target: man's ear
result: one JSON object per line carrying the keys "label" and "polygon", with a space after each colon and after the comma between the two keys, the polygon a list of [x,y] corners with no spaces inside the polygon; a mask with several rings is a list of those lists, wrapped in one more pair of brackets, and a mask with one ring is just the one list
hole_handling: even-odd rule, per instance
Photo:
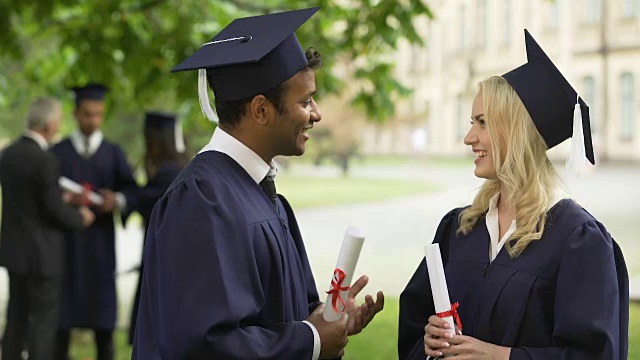
{"label": "man's ear", "polygon": [[249,111],[252,119],[261,125],[267,125],[272,118],[275,114],[276,110],[272,103],[263,95],[256,95],[251,101],[249,105]]}

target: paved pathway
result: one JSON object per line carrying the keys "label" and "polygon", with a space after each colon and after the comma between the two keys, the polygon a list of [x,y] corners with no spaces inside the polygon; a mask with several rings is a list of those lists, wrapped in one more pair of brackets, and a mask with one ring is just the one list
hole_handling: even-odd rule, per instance
{"label": "paved pathway", "polygon": [[[353,177],[407,177],[424,180],[439,185],[442,190],[435,193],[370,204],[328,207],[304,210],[297,213],[319,290],[327,290],[345,229],[349,225],[355,225],[365,229],[367,236],[356,272],[360,274],[365,273],[370,276],[369,292],[384,290],[387,295],[398,296],[423,256],[423,246],[431,240],[440,219],[451,208],[468,204],[481,182],[473,176],[471,166],[467,168],[407,168],[403,170],[379,168],[354,168]],[[640,298],[640,218],[640,187],[636,185],[640,176],[640,167],[624,167],[608,166],[597,170],[586,179],[566,182],[572,195],[607,227],[622,246],[632,278],[632,294]],[[117,243],[119,296],[121,301],[120,322],[126,325],[138,273],[128,271],[136,266],[140,258],[142,239],[142,231],[139,225],[133,224],[125,230],[119,230]],[[0,271],[0,313],[5,311],[7,293],[6,274]],[[331,176],[336,169],[317,169],[309,167],[298,167],[291,171]],[[0,324],[4,323],[4,315],[0,314]]]}

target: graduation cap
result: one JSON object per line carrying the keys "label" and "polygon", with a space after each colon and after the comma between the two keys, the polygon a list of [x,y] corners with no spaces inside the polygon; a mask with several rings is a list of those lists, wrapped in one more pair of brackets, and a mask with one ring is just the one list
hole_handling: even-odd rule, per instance
{"label": "graduation cap", "polygon": [[81,87],[75,87],[71,89],[75,94],[75,100],[77,106],[81,101],[86,99],[102,101],[109,90],[108,87],[101,84],[94,83],[90,83],[85,86]]}
{"label": "graduation cap", "polygon": [[207,73],[216,98],[221,101],[232,101],[250,97],[267,91],[281,84],[303,69],[308,63],[305,53],[294,32],[319,10],[319,7],[236,19],[188,58],[174,68],[172,72],[199,70],[199,94],[201,106],[209,119],[215,121],[215,117],[209,101],[207,90]]}
{"label": "graduation cap", "polygon": [[530,34],[525,28],[525,38],[527,57],[527,63],[501,76],[513,87],[519,96],[533,120],[538,131],[544,139],[549,149],[559,144],[571,136],[572,142],[567,165],[572,171],[580,173],[586,164],[585,158],[595,165],[590,126],[589,108]]}
{"label": "graduation cap", "polygon": [[186,149],[183,136],[181,122],[175,114],[156,111],[150,111],[145,113],[145,120],[144,125],[145,133],[160,131],[171,131],[174,135],[174,142],[177,152],[182,153]]}

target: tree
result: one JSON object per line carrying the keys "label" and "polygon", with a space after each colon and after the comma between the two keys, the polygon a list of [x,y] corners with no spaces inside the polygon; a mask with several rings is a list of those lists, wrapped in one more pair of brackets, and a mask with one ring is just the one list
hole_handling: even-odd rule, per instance
{"label": "tree", "polygon": [[[212,127],[200,113],[196,91],[197,76],[195,72],[170,74],[170,70],[235,18],[320,5],[321,11],[296,33],[303,45],[316,47],[323,56],[325,66],[318,74],[318,95],[340,93],[349,77],[357,90],[352,102],[362,108],[373,121],[384,121],[394,114],[394,99],[407,94],[409,90],[393,78],[393,65],[383,55],[393,52],[399,41],[404,40],[414,44],[423,44],[411,22],[418,16],[432,16],[429,8],[420,0],[239,0],[206,1],[186,0],[123,0],[115,1],[77,0],[52,0],[48,1],[0,0],[0,88],[0,107],[7,110],[0,115],[1,125],[5,130],[15,131],[23,124],[14,120],[21,117],[30,97],[45,93],[69,99],[67,88],[91,81],[103,82],[111,88],[109,120],[106,131],[115,134],[128,134],[141,128],[143,110],[154,109],[177,112],[186,120],[185,134],[194,142],[202,143],[198,137],[209,137]],[[131,141],[122,144],[130,151]],[[126,124],[125,119],[140,119]]]}

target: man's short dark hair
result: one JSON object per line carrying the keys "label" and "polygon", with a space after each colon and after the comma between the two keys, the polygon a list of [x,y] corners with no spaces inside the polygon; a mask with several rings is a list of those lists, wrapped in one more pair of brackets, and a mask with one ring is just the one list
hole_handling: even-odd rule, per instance
{"label": "man's short dark hair", "polygon": [[[246,105],[250,103],[255,96],[251,96],[243,99],[228,101],[221,101],[215,100],[215,104],[216,112],[218,116],[220,124],[232,128],[238,125],[241,118],[246,114]],[[284,99],[287,90],[286,81],[275,87],[263,93],[262,93],[276,108],[279,114],[285,113],[286,109]],[[310,48],[305,52],[308,62],[307,66],[301,71],[312,71],[316,70],[322,66],[322,58],[319,52],[314,48]],[[213,80],[207,74],[210,87]]]}

